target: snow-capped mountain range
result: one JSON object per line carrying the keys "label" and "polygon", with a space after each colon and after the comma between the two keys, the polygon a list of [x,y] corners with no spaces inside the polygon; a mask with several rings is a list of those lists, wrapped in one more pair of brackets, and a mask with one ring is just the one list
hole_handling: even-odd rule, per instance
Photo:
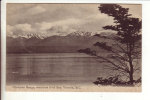
{"label": "snow-capped mountain range", "polygon": [[[43,34],[39,33],[24,33],[18,34],[20,33],[15,33],[12,35],[6,35],[9,37],[17,38],[21,37],[29,39],[30,38],[35,37],[40,39],[44,39],[52,36],[50,35],[49,35],[46,33],[41,33]],[[77,31],[73,32],[69,34],[65,35],[60,35],[62,34],[56,36],[83,36],[88,37],[92,36],[96,34],[101,34],[101,36],[106,36],[112,34],[112,32],[92,32],[80,31]]]}
{"label": "snow-capped mountain range", "polygon": [[[40,35],[34,34],[29,34],[25,36],[21,36],[15,37],[7,36],[7,52],[10,53],[41,53],[58,52],[76,52],[80,49],[88,48],[92,47],[94,43],[101,41],[107,41],[104,37],[103,39],[104,35],[106,38],[106,36],[108,37],[113,35],[113,33],[97,33],[91,32],[75,31],[77,32],[73,32],[65,36],[58,35],[48,36],[50,37],[46,36],[45,37]],[[95,36],[95,34],[97,34],[100,36]]]}

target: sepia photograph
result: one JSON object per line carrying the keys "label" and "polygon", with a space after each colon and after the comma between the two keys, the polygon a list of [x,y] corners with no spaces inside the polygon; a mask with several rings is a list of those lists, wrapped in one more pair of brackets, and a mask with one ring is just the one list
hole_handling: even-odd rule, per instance
{"label": "sepia photograph", "polygon": [[60,91],[99,92],[141,92],[142,78],[142,15],[142,4],[119,4],[79,3],[15,3],[7,3],[6,6],[6,90],[9,91]]}

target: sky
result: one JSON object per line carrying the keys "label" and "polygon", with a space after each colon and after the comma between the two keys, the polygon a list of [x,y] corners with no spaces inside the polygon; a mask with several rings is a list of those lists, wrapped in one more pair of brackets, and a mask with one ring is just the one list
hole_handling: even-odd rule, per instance
{"label": "sky", "polygon": [[[101,14],[99,10],[98,9],[99,4],[7,4],[7,35],[10,36],[18,36],[30,34],[34,34],[50,36],[55,35],[66,35],[73,32],[78,31],[99,32],[104,31],[102,28],[103,26],[113,24],[113,18],[105,14]],[[142,10],[141,5],[120,5],[126,8],[129,8],[129,12],[133,17],[142,18]]]}

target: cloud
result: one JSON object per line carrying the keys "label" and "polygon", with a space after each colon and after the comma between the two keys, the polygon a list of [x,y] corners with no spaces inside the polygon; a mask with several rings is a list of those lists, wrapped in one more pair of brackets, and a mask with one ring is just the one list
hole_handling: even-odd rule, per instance
{"label": "cloud", "polygon": [[32,4],[8,4],[7,7],[7,13],[8,19],[7,17],[7,22],[9,25],[13,25],[25,23],[29,23],[32,24],[38,22],[48,22],[62,20],[73,18],[81,18],[81,19],[87,16],[97,13],[99,13],[98,8],[97,10],[98,4],[65,4]]}
{"label": "cloud", "polygon": [[30,31],[28,32],[32,31],[32,29],[30,24],[25,24],[27,23],[23,24],[19,24],[15,25],[15,29],[25,31]]}
{"label": "cloud", "polygon": [[7,31],[7,36],[12,36],[13,34],[13,26],[9,25],[7,25],[7,29],[6,33]]}
{"label": "cloud", "polygon": [[33,15],[34,15],[42,13],[46,11],[47,10],[40,6],[35,6],[31,8],[26,11],[27,14],[25,15],[30,15],[28,14]]}
{"label": "cloud", "polygon": [[[34,4],[7,4],[7,22],[9,25],[13,25],[27,23],[33,24],[34,23],[49,22],[61,20],[73,18],[76,18],[83,19],[88,16],[94,15],[101,14],[99,10],[98,11],[98,6],[101,4],[36,4],[32,3]],[[141,11],[141,6],[137,5],[126,5],[122,4],[121,6],[129,8],[129,13],[130,13],[134,16],[140,17],[141,18],[142,13],[141,15],[142,9]],[[104,17],[107,18],[108,16]]]}
{"label": "cloud", "polygon": [[32,26],[38,31],[44,31],[50,28],[51,26],[52,28],[52,23],[46,22],[42,22],[40,23],[36,23]]}
{"label": "cloud", "polygon": [[79,19],[71,18],[69,19],[62,20],[51,22],[47,22],[35,23],[33,26],[35,29],[36,30],[43,33],[45,32],[45,33],[53,35],[52,34],[54,35],[63,34],[64,34],[64,35],[74,31],[76,30],[74,29],[73,28],[74,25],[78,25],[82,23],[83,22]]}
{"label": "cloud", "polygon": [[16,37],[19,36],[27,35],[31,32],[34,32],[35,31],[30,24],[24,23],[26,24],[18,24],[14,26],[8,25],[7,26],[7,35],[10,36]]}
{"label": "cloud", "polygon": [[32,34],[36,34],[40,36],[45,36],[60,35],[66,35],[72,32],[76,31],[76,29],[72,27],[75,25],[81,24],[82,21],[78,19],[70,18],[72,19],[61,20],[53,22],[44,22],[32,24],[26,24],[28,23],[22,24],[18,24],[11,26],[12,25],[7,25],[7,36],[16,36],[14,37],[22,36],[26,36]]}
{"label": "cloud", "polygon": [[50,35],[59,35],[64,36],[68,34],[76,31],[76,30],[71,27],[67,26],[54,26],[47,30],[48,33],[50,33]]}
{"label": "cloud", "polygon": [[52,24],[57,25],[67,25],[80,24],[82,23],[82,20],[75,18],[68,18],[68,19],[57,21]]}
{"label": "cloud", "polygon": [[[66,35],[77,30],[78,31],[88,31],[92,32],[101,31],[103,26],[108,25],[112,25],[113,23],[113,18],[108,16],[105,14],[101,14],[98,9],[99,4],[66,4],[68,5],[62,4],[12,4],[8,4],[7,7],[7,35],[12,35],[17,36],[21,35],[36,34],[45,36],[60,35]],[[140,7],[142,6],[132,5],[123,5],[123,6],[128,8],[129,6],[130,13],[131,13],[136,16],[141,16],[141,12],[140,10],[140,14],[136,9],[141,10],[141,8]]]}
{"label": "cloud", "polygon": [[71,19],[58,20],[58,21],[51,22],[47,22],[43,21],[45,22],[35,23],[34,27],[36,27],[38,31],[39,30],[46,30],[54,26],[68,26],[77,25],[82,23],[82,20],[73,18],[69,18]]}
{"label": "cloud", "polygon": [[[23,24],[18,24],[11,26],[12,25],[7,25],[7,35],[14,35],[15,37],[20,36],[26,36],[30,34],[36,34],[42,36],[48,36],[57,35],[61,35],[63,36],[68,34],[79,30],[80,31],[95,31],[107,23],[109,23],[113,20],[110,18],[106,17],[106,15],[100,16],[102,15],[98,14],[96,15],[92,15],[88,16],[83,19],[76,18],[72,18],[61,20],[50,22],[39,22],[32,24],[27,23]],[[103,23],[100,22],[103,21]]]}

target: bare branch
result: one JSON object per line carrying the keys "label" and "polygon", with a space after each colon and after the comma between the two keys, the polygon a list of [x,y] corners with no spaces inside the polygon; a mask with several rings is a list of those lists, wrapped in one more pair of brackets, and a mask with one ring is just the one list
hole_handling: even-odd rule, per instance
{"label": "bare branch", "polygon": [[122,70],[128,72],[130,71],[126,68],[123,68],[116,64],[112,61],[108,59],[101,56],[97,56],[97,55],[95,56],[104,60],[108,63],[112,64],[114,66],[114,70]]}

